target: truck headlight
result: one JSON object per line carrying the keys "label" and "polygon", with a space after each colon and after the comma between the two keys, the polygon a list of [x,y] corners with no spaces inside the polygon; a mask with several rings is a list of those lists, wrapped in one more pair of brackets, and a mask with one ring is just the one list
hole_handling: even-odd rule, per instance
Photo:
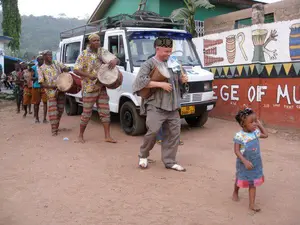
{"label": "truck headlight", "polygon": [[208,92],[206,91],[212,91],[212,86],[211,82],[204,82],[204,91]]}

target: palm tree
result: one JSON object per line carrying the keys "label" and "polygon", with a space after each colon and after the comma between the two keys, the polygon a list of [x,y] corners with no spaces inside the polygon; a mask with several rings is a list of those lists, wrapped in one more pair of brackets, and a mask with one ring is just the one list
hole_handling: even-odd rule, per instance
{"label": "palm tree", "polygon": [[183,0],[184,4],[185,2],[186,7],[180,8],[173,11],[170,16],[171,18],[176,20],[178,21],[183,20],[187,21],[187,25],[188,25],[187,29],[194,37],[196,36],[195,25],[195,14],[197,9],[200,8],[210,9],[216,7],[210,3],[209,0]]}

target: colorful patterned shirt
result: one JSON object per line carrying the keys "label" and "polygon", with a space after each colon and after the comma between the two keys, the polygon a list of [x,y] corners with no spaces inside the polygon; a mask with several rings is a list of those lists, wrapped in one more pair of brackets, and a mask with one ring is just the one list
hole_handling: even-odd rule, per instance
{"label": "colorful patterned shirt", "polygon": [[[101,56],[102,54],[106,54],[111,56],[115,58],[115,56],[107,50],[102,48],[99,48],[97,53],[93,52],[88,46],[87,49],[83,51],[82,52],[78,57],[75,64],[74,69],[75,70],[79,70],[83,72],[88,73],[92,76],[97,78],[97,72],[100,67],[102,63],[101,60]],[[82,86],[83,92],[88,93],[96,91],[100,89],[101,85],[98,79],[92,80],[86,77],[82,77]]]}
{"label": "colorful patterned shirt", "polygon": [[[67,68],[65,65],[56,61],[52,61],[54,62],[50,65],[43,64],[38,70],[39,70],[39,83],[49,86],[56,86],[56,81],[59,75],[60,74],[61,74],[63,70]],[[55,97],[56,91],[57,90],[51,89],[45,89],[48,97]]]}
{"label": "colorful patterned shirt", "polygon": [[245,150],[245,145],[249,142],[255,139],[259,138],[261,133],[259,129],[257,129],[253,132],[251,132],[249,133],[242,130],[237,133],[236,134],[234,138],[234,142],[240,144],[240,152],[243,154]]}
{"label": "colorful patterned shirt", "polygon": [[32,88],[32,82],[33,84],[32,80],[32,76],[28,69],[26,69],[22,72],[24,72],[23,74],[25,83],[23,84],[29,88]]}

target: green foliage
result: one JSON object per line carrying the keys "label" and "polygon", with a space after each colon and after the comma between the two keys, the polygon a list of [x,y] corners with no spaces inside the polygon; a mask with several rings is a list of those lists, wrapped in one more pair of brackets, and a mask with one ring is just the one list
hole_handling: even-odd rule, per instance
{"label": "green foliage", "polygon": [[[29,16],[22,16],[22,29],[20,41],[20,50],[16,51],[6,50],[6,54],[27,60],[31,60],[33,56],[37,56],[38,52],[47,49],[54,51],[58,50],[60,39],[60,32],[76,27],[86,24],[86,20],[79,20],[75,18],[56,18],[49,16],[42,16],[36,17],[31,15]],[[0,23],[2,18],[0,11]]]}
{"label": "green foliage", "polygon": [[1,0],[3,15],[3,19],[2,24],[3,34],[6,36],[12,37],[13,39],[9,44],[9,46],[13,52],[19,50],[20,44],[21,24],[21,17],[19,13],[18,6],[18,0]]}
{"label": "green foliage", "polygon": [[187,21],[187,29],[195,38],[196,34],[195,27],[195,21],[194,23],[195,18],[195,14],[197,9],[200,8],[210,9],[215,7],[214,5],[210,4],[209,0],[183,0],[186,6],[187,7],[177,9],[172,12],[170,16],[172,18],[178,21],[182,21],[183,20]]}

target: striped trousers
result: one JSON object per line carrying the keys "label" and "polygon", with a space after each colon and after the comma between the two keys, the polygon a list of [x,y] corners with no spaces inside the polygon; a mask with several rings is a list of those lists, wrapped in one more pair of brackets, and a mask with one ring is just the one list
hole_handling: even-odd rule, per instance
{"label": "striped trousers", "polygon": [[110,121],[110,116],[109,103],[108,105],[109,100],[109,96],[107,94],[106,89],[107,88],[103,87],[99,90],[94,92],[88,93],[83,92],[83,112],[81,115],[80,127],[84,129],[87,125],[92,115],[92,109],[94,104],[96,103],[99,116],[102,123],[109,123]]}
{"label": "striped trousers", "polygon": [[62,92],[58,92],[57,96],[53,97],[48,97],[48,111],[49,119],[51,126],[52,130],[52,134],[56,134],[58,131],[58,129],[61,117],[63,113],[64,109],[65,98],[65,94]]}

